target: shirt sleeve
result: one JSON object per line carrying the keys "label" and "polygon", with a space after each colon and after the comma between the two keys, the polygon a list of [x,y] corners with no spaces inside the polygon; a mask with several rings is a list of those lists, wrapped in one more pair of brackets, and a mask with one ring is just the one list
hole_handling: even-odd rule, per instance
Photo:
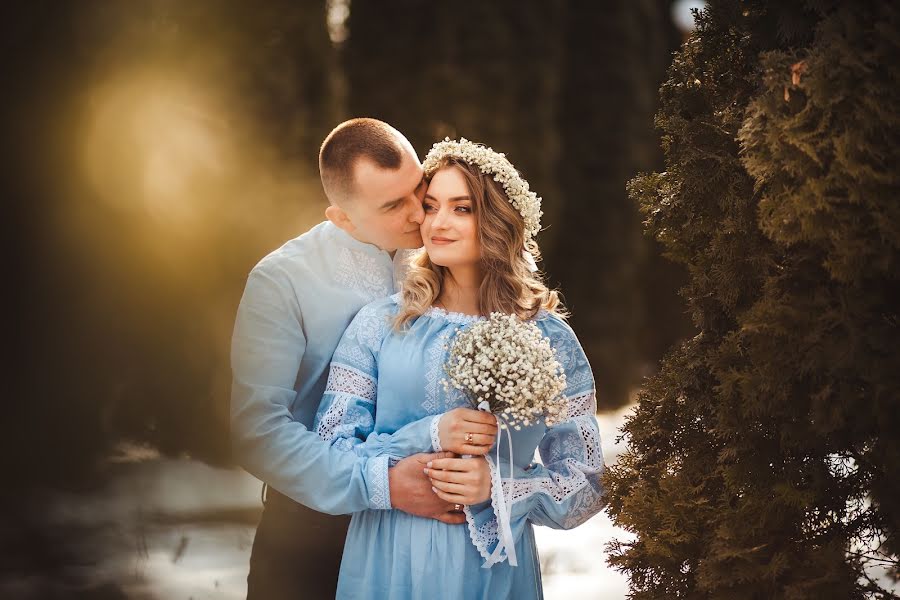
{"label": "shirt sleeve", "polygon": [[393,433],[375,433],[377,397],[378,363],[381,345],[391,328],[389,311],[379,310],[383,305],[375,304],[362,308],[344,334],[334,354],[325,393],[316,417],[315,428],[322,439],[336,448],[365,457],[387,456],[392,461],[420,452],[434,451],[432,425],[440,416],[429,416],[405,425]]}
{"label": "shirt sleeve", "polygon": [[390,509],[387,457],[366,458],[334,448],[293,418],[290,408],[296,397],[294,386],[307,341],[303,331],[302,312],[289,281],[259,264],[250,274],[238,311],[232,341],[231,358],[233,378],[231,401],[232,446],[236,459],[247,471],[294,500],[318,511],[331,514],[345,514],[368,509]]}
{"label": "shirt sleeve", "polygon": [[574,333],[563,321],[550,317],[554,321],[546,326],[546,330],[567,378],[565,394],[568,416],[564,422],[548,427],[538,447],[542,463],[528,469],[514,468],[514,478],[509,477],[509,465],[502,458],[500,466],[488,455],[492,481],[491,499],[484,503],[465,508],[470,538],[486,560],[499,542],[498,523],[495,513],[500,493],[504,495],[510,516],[510,524],[514,540],[520,540],[528,521],[557,529],[569,529],[581,524],[601,510],[605,503],[605,495],[599,478],[605,468],[596,418],[596,396],[593,375],[583,350]]}

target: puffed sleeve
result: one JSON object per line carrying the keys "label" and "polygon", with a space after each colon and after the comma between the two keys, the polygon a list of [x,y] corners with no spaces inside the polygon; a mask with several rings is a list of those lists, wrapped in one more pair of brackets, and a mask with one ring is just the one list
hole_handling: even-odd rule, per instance
{"label": "puffed sleeve", "polygon": [[505,549],[495,553],[501,534],[496,514],[504,509],[508,512],[512,536],[515,541],[520,539],[528,521],[558,529],[569,529],[579,525],[601,510],[606,501],[599,477],[605,468],[596,418],[596,396],[593,376],[585,354],[575,334],[565,322],[553,315],[537,323],[549,338],[567,378],[565,397],[568,411],[567,420],[547,428],[539,444],[541,463],[527,470],[515,469],[513,478],[509,479],[509,465],[502,460],[499,467],[489,455],[492,482],[491,501],[465,508],[471,539],[489,565],[508,559]]}

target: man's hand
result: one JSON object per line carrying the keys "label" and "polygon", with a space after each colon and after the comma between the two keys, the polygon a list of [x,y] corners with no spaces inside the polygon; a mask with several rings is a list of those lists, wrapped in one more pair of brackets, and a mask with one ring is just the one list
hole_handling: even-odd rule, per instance
{"label": "man's hand", "polygon": [[412,515],[434,519],[450,524],[460,524],[465,522],[464,514],[454,510],[453,503],[441,499],[434,493],[432,483],[423,471],[428,461],[444,460],[456,455],[449,452],[431,454],[417,454],[403,459],[394,466],[388,469],[391,503],[393,507]]}
{"label": "man's hand", "polygon": [[487,461],[484,457],[463,458],[451,458],[436,459],[429,462],[425,471],[434,486],[436,496],[450,503],[466,505],[476,504],[484,501],[491,497],[491,483],[490,470]]}
{"label": "man's hand", "polygon": [[492,413],[466,408],[456,408],[445,413],[441,416],[438,426],[441,446],[442,450],[461,454],[480,455],[487,454],[495,442],[497,433],[497,419]]}

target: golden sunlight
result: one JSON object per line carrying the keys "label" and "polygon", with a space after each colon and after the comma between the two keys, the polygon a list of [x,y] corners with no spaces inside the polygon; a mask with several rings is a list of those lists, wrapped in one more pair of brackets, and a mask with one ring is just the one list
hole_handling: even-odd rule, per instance
{"label": "golden sunlight", "polygon": [[[317,175],[295,159],[283,156],[258,129],[258,122],[247,118],[231,87],[209,70],[200,76],[174,65],[164,68],[158,64],[141,68],[119,67],[90,91],[80,135],[77,164],[91,193],[78,199],[62,211],[63,227],[79,240],[78,246],[93,246],[104,262],[108,242],[121,249],[124,242],[142,259],[146,273],[153,272],[172,282],[195,286],[211,265],[221,264],[225,245],[264,249],[276,247],[323,218],[325,201]],[[105,226],[118,228],[115,243]],[[114,213],[113,221],[106,221],[102,214]],[[98,199],[93,205],[85,204],[90,196]]]}
{"label": "golden sunlight", "polygon": [[211,192],[226,171],[237,166],[225,121],[214,112],[211,100],[183,83],[157,73],[145,73],[116,79],[94,91],[84,152],[85,166],[90,179],[102,198],[121,209],[137,211],[161,224],[194,226],[207,211]]}

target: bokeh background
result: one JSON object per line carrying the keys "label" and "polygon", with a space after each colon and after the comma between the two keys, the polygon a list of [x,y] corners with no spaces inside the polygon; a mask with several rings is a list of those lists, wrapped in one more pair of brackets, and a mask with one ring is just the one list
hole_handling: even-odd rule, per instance
{"label": "bokeh background", "polygon": [[[241,583],[200,567],[178,570],[188,555],[223,554],[239,572],[248,551],[257,514],[255,483],[236,472],[228,448],[229,347],[233,319],[248,271],[263,255],[322,219],[326,203],[316,172],[317,148],[332,126],[353,115],[385,119],[406,134],[422,157],[435,140],[456,135],[486,143],[506,153],[544,199],[543,265],[574,314],[572,323],[591,358],[606,419],[604,444],[614,449],[614,433],[643,376],[652,374],[667,347],[693,333],[678,292],[685,275],[642,233],[640,216],[624,184],[637,173],[662,169],[659,133],[653,127],[660,81],[702,2],[499,1],[426,2],[417,0],[36,0],[15,4],[2,19],[8,275],[3,302],[9,331],[0,449],[5,463],[0,588],[5,597],[233,597]],[[206,579],[179,582],[184,572],[200,569]],[[588,560],[604,569],[601,543]],[[575,571],[560,558],[548,573]]]}

